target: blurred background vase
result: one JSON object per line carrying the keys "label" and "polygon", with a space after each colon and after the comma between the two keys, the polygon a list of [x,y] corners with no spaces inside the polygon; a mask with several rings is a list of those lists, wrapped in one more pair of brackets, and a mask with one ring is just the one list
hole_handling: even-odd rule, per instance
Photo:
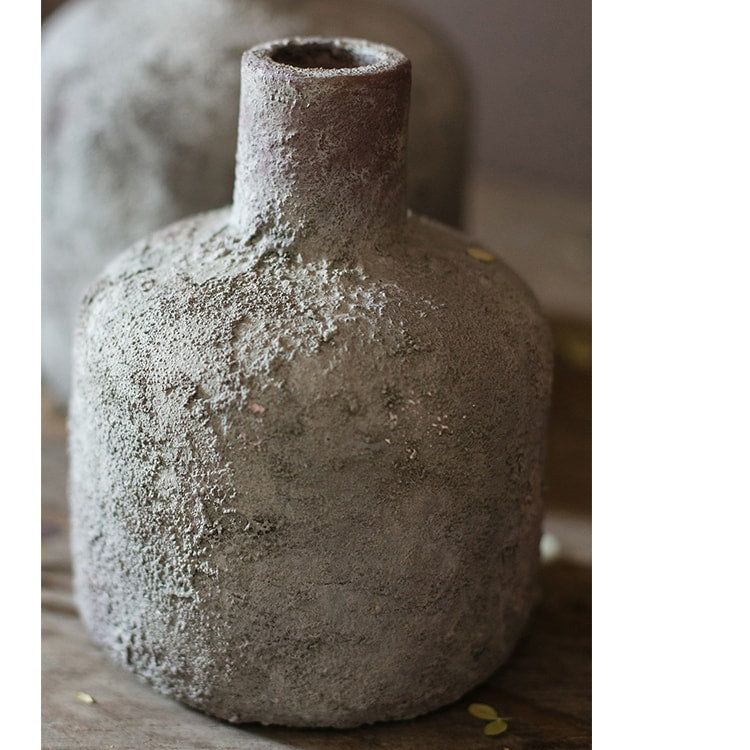
{"label": "blurred background vase", "polygon": [[410,58],[413,68],[412,105],[409,132],[408,206],[451,225],[460,225],[466,156],[468,102],[460,62],[445,42],[412,13],[379,1],[361,0],[73,0],[57,10],[42,26],[42,365],[44,383],[59,403],[66,403],[70,388],[71,342],[74,313],[85,288],[113,256],[137,238],[184,216],[225,205],[231,200],[235,158],[240,77],[239,64],[242,51],[259,42],[284,36],[319,34],[367,38],[399,48]]}

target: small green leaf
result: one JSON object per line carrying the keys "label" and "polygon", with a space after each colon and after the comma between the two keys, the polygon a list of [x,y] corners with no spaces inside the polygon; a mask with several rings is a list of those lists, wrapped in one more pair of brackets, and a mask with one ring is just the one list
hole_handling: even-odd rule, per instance
{"label": "small green leaf", "polygon": [[474,717],[485,720],[489,720],[498,719],[498,715],[494,708],[488,705],[479,703],[473,703],[468,708],[469,713]]}
{"label": "small green leaf", "polygon": [[506,731],[508,727],[507,722],[501,718],[497,718],[486,725],[484,730],[484,734],[491,736],[498,735]]}

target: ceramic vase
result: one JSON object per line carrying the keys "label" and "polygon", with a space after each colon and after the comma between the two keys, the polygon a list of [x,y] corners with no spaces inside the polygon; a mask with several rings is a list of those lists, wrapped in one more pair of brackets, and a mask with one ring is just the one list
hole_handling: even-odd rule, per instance
{"label": "ceramic vase", "polygon": [[407,212],[406,149],[410,72],[408,59],[390,47],[359,40],[294,38],[255,47],[243,56],[236,181],[233,206],[182,220],[137,243],[111,263],[85,296],[78,318],[70,422],[70,498],[76,598],[91,635],[123,666],[191,706],[232,722],[341,727],[412,717],[456,700],[495,671],[509,655],[533,606],[540,534],[544,441],[552,362],[549,332],[529,289],[506,267],[460,232]]}

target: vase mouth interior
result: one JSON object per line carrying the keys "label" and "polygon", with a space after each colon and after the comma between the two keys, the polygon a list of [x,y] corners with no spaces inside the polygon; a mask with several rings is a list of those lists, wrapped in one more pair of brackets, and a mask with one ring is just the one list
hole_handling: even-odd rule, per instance
{"label": "vase mouth interior", "polygon": [[343,37],[290,37],[258,45],[248,50],[243,56],[243,63],[251,68],[257,68],[274,77],[279,76],[284,79],[338,79],[380,77],[384,75],[410,76],[410,63],[402,53],[389,46],[362,39]]}
{"label": "vase mouth interior", "polygon": [[351,45],[347,45],[335,40],[303,41],[290,40],[272,51],[269,57],[276,63],[296,68],[333,70],[358,68],[369,66],[380,61],[376,54],[371,50],[360,49]]}

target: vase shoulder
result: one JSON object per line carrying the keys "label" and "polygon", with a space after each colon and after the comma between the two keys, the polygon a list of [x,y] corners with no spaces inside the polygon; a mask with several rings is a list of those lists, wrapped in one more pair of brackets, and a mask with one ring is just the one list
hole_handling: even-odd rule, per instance
{"label": "vase shoulder", "polygon": [[[502,357],[502,349],[536,348],[542,353],[549,351],[549,332],[537,303],[527,286],[502,261],[463,233],[412,213],[398,242],[339,251],[305,262],[292,245],[275,251],[260,235],[248,240],[233,230],[229,207],[180,221],[139,242],[114,261],[93,287],[83,310],[90,311],[93,300],[105,294],[110,315],[127,317],[168,329],[175,316],[195,320],[194,336],[234,344],[243,336],[248,339],[249,353],[269,346],[274,358],[251,358],[247,366],[264,386],[283,383],[283,374],[275,381],[274,372],[281,371],[295,358],[315,357],[335,362],[342,340],[341,357],[361,348],[373,362],[390,352],[426,357],[432,352],[436,362],[460,359],[462,350],[471,353],[472,360]],[[551,369],[551,363],[546,360],[538,366],[542,373]]]}

